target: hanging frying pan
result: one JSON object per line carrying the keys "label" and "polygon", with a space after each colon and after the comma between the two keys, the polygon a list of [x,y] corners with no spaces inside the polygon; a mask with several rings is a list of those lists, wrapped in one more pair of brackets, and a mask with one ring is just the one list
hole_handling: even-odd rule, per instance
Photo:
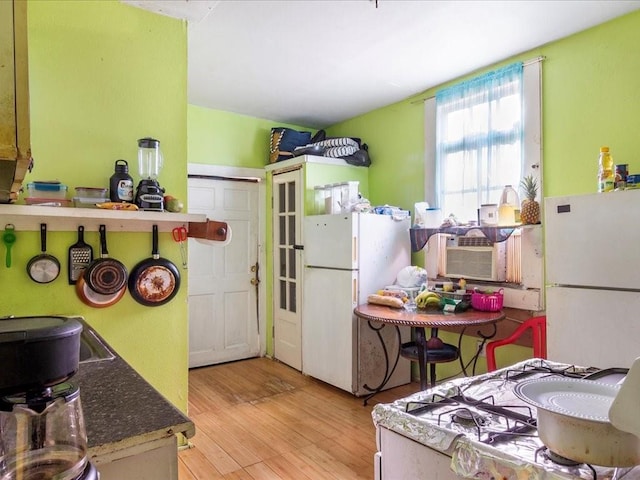
{"label": "hanging frying pan", "polygon": [[109,257],[107,248],[106,235],[106,225],[100,225],[99,227],[101,250],[100,258],[92,261],[83,273],[84,281],[90,289],[97,293],[104,295],[113,295],[117,293],[124,287],[126,287],[127,275],[128,273],[126,267],[119,261]]}
{"label": "hanging frying pan", "polygon": [[180,284],[180,274],[178,269],[175,264],[166,259],[160,257],[158,249],[158,229],[157,225],[153,225],[152,236],[152,257],[138,263],[132,270],[128,280],[129,291],[133,298],[139,303],[146,306],[159,306],[168,302],[177,294]]}
{"label": "hanging frying pan", "polygon": [[31,258],[26,267],[29,277],[34,281],[42,284],[51,282],[57,278],[60,272],[60,263],[55,257],[46,253],[46,224],[42,223],[40,226],[41,238],[41,254],[38,255]]}
{"label": "hanging frying pan", "polygon": [[103,308],[108,307],[118,302],[123,296],[126,290],[126,284],[118,291],[116,293],[108,295],[103,295],[92,290],[84,280],[84,271],[82,271],[77,280],[75,286],[76,292],[81,301],[87,305],[94,308]]}

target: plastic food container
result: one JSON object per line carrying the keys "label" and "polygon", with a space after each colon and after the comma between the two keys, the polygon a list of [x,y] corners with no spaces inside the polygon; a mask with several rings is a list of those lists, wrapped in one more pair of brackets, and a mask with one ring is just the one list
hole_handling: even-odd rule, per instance
{"label": "plastic food container", "polygon": [[105,197],[99,197],[101,198],[95,197],[94,198],[88,197],[73,197],[72,202],[73,200],[73,206],[79,208],[97,208],[96,204],[101,203],[107,202],[110,200]]}
{"label": "plastic food container", "polygon": [[32,198],[28,197],[24,199],[26,204],[29,205],[52,206],[53,207],[67,207],[71,206],[71,201],[63,198],[50,198],[40,197]]}
{"label": "plastic food container", "polygon": [[67,192],[67,186],[63,184],[59,183],[33,182],[27,184],[27,196],[31,199],[39,198],[50,199],[65,199]]}
{"label": "plastic food container", "polygon": [[108,189],[107,188],[91,187],[76,187],[75,189],[76,193],[76,197],[82,199],[86,199],[97,198],[106,201]]}

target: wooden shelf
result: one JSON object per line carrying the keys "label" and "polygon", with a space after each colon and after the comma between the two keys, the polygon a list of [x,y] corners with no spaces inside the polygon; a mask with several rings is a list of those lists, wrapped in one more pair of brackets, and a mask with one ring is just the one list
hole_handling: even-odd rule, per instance
{"label": "wooden shelf", "polygon": [[97,231],[100,224],[105,224],[108,232],[150,232],[154,224],[158,225],[159,232],[170,232],[173,228],[183,226],[189,229],[189,223],[208,224],[208,220],[205,214],[190,214],[163,212],[111,210],[92,208],[54,207],[31,205],[8,205],[0,205],[0,231],[7,224],[13,224],[18,231],[39,231],[41,223],[46,223],[48,231],[75,231],[79,225],[83,225],[86,231]]}

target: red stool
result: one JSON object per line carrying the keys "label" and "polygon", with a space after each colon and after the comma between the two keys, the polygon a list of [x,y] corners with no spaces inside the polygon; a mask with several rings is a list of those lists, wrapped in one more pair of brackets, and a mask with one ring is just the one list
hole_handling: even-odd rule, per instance
{"label": "red stool", "polygon": [[486,352],[487,368],[489,372],[496,370],[495,348],[501,346],[514,343],[528,328],[532,329],[533,339],[533,356],[537,358],[547,359],[546,336],[546,316],[539,316],[527,319],[508,337],[504,339],[489,342],[486,346]]}

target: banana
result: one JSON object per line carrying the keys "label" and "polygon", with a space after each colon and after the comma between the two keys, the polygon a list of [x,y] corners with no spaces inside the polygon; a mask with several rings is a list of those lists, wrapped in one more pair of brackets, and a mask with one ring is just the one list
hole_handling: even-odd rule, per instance
{"label": "banana", "polygon": [[440,306],[441,296],[435,292],[425,290],[416,296],[415,301],[416,305],[420,308],[432,308],[435,306]]}

